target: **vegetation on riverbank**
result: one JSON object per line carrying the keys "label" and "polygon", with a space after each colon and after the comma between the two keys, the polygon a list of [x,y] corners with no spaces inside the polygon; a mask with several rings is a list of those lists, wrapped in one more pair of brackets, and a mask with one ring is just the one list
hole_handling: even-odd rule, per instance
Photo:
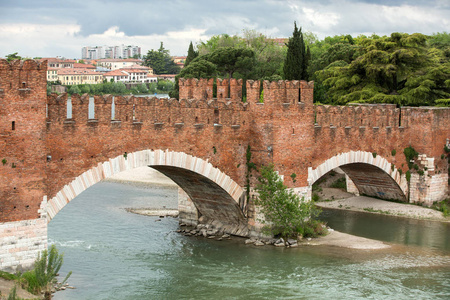
{"label": "vegetation on riverbank", "polygon": [[320,210],[316,207],[312,201],[307,201],[283,184],[282,180],[272,165],[261,167],[260,172],[259,183],[256,188],[258,195],[255,204],[260,206],[263,214],[264,218],[260,220],[265,225],[263,231],[274,236],[279,236],[284,239],[295,238],[299,236],[308,237],[316,237],[327,233],[324,224],[315,218],[320,214]]}
{"label": "vegetation on riverbank", "polygon": [[[11,274],[6,272],[0,271],[0,277],[8,280],[17,282],[17,285],[35,295],[39,295],[44,294],[44,300],[51,299],[52,292],[55,287],[61,287],[68,279],[71,275],[72,271],[68,273],[64,280],[60,283],[57,282],[58,273],[63,263],[63,254],[59,254],[57,248],[53,245],[51,245],[49,250],[42,251],[36,260],[33,269],[23,273]],[[16,286],[11,290],[7,300],[19,299],[16,295]]]}

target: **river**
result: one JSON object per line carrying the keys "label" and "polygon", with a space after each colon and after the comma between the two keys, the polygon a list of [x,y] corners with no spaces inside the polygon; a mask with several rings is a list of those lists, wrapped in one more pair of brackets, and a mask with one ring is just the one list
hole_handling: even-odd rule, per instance
{"label": "river", "polygon": [[331,227],[343,232],[386,241],[392,243],[393,247],[386,250],[357,250],[328,246],[307,246],[288,249],[269,246],[261,247],[245,245],[242,239],[219,241],[196,237],[187,237],[175,232],[178,227],[177,219],[142,216],[126,212],[125,207],[177,207],[177,189],[156,187],[138,187],[119,183],[101,182],[85,191],[65,207],[49,224],[48,234],[50,243],[54,243],[65,256],[61,276],[73,270],[69,283],[77,289],[57,292],[54,299],[279,299],[450,299],[450,225],[446,224],[340,211],[325,211],[323,215]]}

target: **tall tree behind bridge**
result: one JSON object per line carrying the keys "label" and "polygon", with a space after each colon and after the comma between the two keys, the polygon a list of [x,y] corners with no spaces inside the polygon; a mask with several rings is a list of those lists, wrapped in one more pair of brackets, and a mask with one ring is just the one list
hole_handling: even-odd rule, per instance
{"label": "tall tree behind bridge", "polygon": [[293,36],[289,38],[289,42],[285,45],[288,47],[283,70],[284,74],[284,79],[289,80],[308,80],[308,75],[307,71],[309,58],[309,49],[306,48],[301,30],[297,28],[296,22],[294,22],[294,29]]}
{"label": "tall tree behind bridge", "polygon": [[191,40],[188,50],[188,54],[185,61],[184,67],[187,67],[191,61],[195,59],[199,54],[198,51],[195,51]]}
{"label": "tall tree behind bridge", "polygon": [[144,65],[152,68],[155,74],[178,74],[180,71],[180,67],[176,65],[176,64],[173,60],[170,55],[169,50],[165,49],[162,41],[159,50],[149,50],[145,56],[143,57],[144,61]]}

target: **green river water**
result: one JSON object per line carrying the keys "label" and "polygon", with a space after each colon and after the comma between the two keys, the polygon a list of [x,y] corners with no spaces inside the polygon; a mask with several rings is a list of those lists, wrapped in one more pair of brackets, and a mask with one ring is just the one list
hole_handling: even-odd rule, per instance
{"label": "green river water", "polygon": [[243,239],[222,241],[193,237],[187,237],[175,232],[178,227],[177,219],[141,216],[126,212],[124,208],[133,207],[177,207],[177,190],[152,187],[146,188],[107,182],[102,182],[88,189],[70,203],[50,222],[48,234],[50,243],[54,243],[65,255],[61,276],[73,270],[69,283],[77,289],[58,292],[53,299],[326,299],[450,299],[450,224],[405,219],[344,211],[326,210],[322,216],[332,228],[343,232],[389,242],[393,247],[383,250],[357,250],[328,246],[306,246],[288,249],[269,246],[261,247],[245,245]]}

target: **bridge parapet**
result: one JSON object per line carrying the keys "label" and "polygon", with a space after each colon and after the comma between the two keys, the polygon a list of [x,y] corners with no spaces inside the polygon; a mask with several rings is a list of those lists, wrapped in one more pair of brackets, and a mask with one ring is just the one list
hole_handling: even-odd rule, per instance
{"label": "bridge parapet", "polygon": [[[280,80],[271,82],[266,80],[262,82],[262,91],[261,88],[261,81],[248,80],[247,83],[247,102],[252,103],[263,103],[267,105],[296,104],[312,105],[313,101],[313,92],[314,84],[313,82],[299,81],[287,81]],[[264,91],[262,95],[260,94]]]}
{"label": "bridge parapet", "polygon": [[356,105],[343,106],[321,105],[315,106],[315,121],[316,125],[325,127],[329,126],[342,127],[377,127],[381,128],[386,127],[399,127],[400,109],[394,104],[354,104]]}
{"label": "bridge parapet", "polygon": [[[58,95],[54,94],[48,96],[48,113],[47,118],[48,128],[64,124],[74,126],[89,123],[94,126],[115,126],[126,127],[138,125],[142,127],[176,127],[181,128],[189,126],[204,126],[223,125],[227,126],[240,125],[246,119],[245,114],[248,104],[240,102],[229,101],[220,101],[216,99],[183,99],[179,101],[175,99],[159,99],[155,97],[115,96],[109,95],[91,97],[87,94],[82,95],[74,94],[70,97],[71,105],[71,110],[67,103],[69,98],[67,94]],[[91,111],[91,119],[89,119],[89,98],[93,98],[94,115]]]}

